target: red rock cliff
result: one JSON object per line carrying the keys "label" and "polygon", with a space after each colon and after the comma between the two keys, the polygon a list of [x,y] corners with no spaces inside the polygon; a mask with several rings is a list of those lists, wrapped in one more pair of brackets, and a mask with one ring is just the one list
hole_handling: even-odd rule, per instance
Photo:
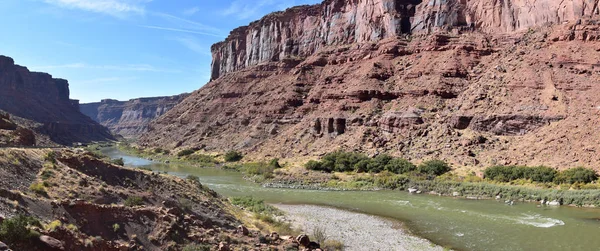
{"label": "red rock cliff", "polygon": [[262,63],[297,57],[303,58],[326,46],[379,41],[386,38],[407,34],[421,34],[455,29],[460,30],[475,30],[491,33],[511,32],[551,23],[560,23],[581,18],[599,15],[598,4],[600,0],[549,0],[545,1],[525,0],[433,0],[429,1],[411,0],[325,0],[322,4],[294,7],[282,12],[273,13],[249,25],[234,29],[226,40],[212,46],[213,61],[211,79],[216,79],[224,74]]}
{"label": "red rock cliff", "polygon": [[31,72],[26,68],[15,64],[12,58],[0,56],[0,110],[29,121],[28,126],[40,133],[49,136],[52,141],[61,144],[70,144],[76,142],[85,142],[112,139],[110,132],[105,128],[79,112],[78,101],[69,99],[69,85],[67,80],[54,78],[49,74],[45,73]]}

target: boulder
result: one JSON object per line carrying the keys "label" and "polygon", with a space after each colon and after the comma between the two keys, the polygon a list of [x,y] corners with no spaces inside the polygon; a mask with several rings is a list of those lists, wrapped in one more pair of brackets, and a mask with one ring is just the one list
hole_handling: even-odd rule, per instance
{"label": "boulder", "polygon": [[461,196],[461,193],[459,192],[454,192],[453,191],[452,196],[456,197]]}
{"label": "boulder", "polygon": [[270,234],[270,238],[273,240],[279,240],[279,234],[275,232],[273,232]]}
{"label": "boulder", "polygon": [[219,242],[218,251],[229,251],[230,249],[228,244],[223,242],[221,242],[220,244]]}
{"label": "boulder", "polygon": [[52,237],[46,235],[42,235],[39,239],[42,243],[46,245],[48,251],[49,250],[65,250],[63,245],[62,242]]}
{"label": "boulder", "polygon": [[8,246],[4,243],[2,242],[0,242],[0,251],[5,251],[10,250]]}
{"label": "boulder", "polygon": [[310,244],[310,239],[307,235],[303,234],[296,236],[296,240],[301,246],[308,247]]}
{"label": "boulder", "polygon": [[415,193],[419,190],[414,188],[413,188],[409,188],[408,191],[410,193]]}
{"label": "boulder", "polygon": [[547,203],[549,206],[559,206],[561,205],[559,201],[555,200],[552,201]]}
{"label": "boulder", "polygon": [[237,228],[238,233],[243,235],[245,236],[249,234],[249,230],[244,226],[243,225],[239,225]]}

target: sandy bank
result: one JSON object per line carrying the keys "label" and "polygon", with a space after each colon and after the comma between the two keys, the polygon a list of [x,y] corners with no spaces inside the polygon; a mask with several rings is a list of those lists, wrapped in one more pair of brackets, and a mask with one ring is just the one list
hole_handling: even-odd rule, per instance
{"label": "sandy bank", "polygon": [[276,204],[273,205],[287,213],[286,218],[292,221],[295,226],[300,228],[310,235],[316,227],[322,228],[329,239],[337,240],[343,242],[347,251],[380,250],[442,250],[444,249],[426,240],[411,235],[404,230],[400,228],[398,223],[379,217],[336,209],[326,207],[307,205],[289,205]]}

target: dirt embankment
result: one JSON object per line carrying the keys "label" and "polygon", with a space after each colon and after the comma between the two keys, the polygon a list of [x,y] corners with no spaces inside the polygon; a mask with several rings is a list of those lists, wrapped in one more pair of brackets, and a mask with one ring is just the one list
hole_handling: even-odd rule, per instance
{"label": "dirt embankment", "polygon": [[[181,250],[189,246],[201,250],[262,250],[271,247],[278,249],[301,248],[294,239],[265,238],[269,233],[263,233],[251,224],[246,224],[242,216],[247,214],[230,204],[227,200],[201,184],[197,179],[189,178],[184,180],[171,176],[143,170],[136,170],[113,165],[82,150],[69,150],[55,151],[40,149],[0,149],[0,222],[23,223],[29,226],[21,230],[31,233],[17,238],[0,238],[14,250]],[[19,218],[19,214],[39,219],[40,224]],[[14,233],[20,228],[10,228],[9,233]],[[0,232],[0,237],[7,233]]]}

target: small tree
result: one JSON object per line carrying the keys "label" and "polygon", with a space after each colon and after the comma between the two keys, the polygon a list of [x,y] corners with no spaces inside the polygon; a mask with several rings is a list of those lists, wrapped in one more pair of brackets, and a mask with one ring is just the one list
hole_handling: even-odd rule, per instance
{"label": "small tree", "polygon": [[431,161],[426,161],[422,163],[419,167],[419,171],[422,173],[435,176],[439,176],[450,171],[451,171],[451,169],[449,165],[445,162],[441,160],[429,160]]}
{"label": "small tree", "polygon": [[225,161],[230,162],[235,162],[240,161],[243,157],[244,156],[240,153],[236,151],[228,151],[224,156]]}
{"label": "small tree", "polygon": [[9,244],[27,240],[39,234],[29,229],[29,228],[34,226],[41,227],[40,221],[32,217],[22,216],[24,215],[19,215],[13,218],[4,220],[0,226],[0,240],[1,240]]}

